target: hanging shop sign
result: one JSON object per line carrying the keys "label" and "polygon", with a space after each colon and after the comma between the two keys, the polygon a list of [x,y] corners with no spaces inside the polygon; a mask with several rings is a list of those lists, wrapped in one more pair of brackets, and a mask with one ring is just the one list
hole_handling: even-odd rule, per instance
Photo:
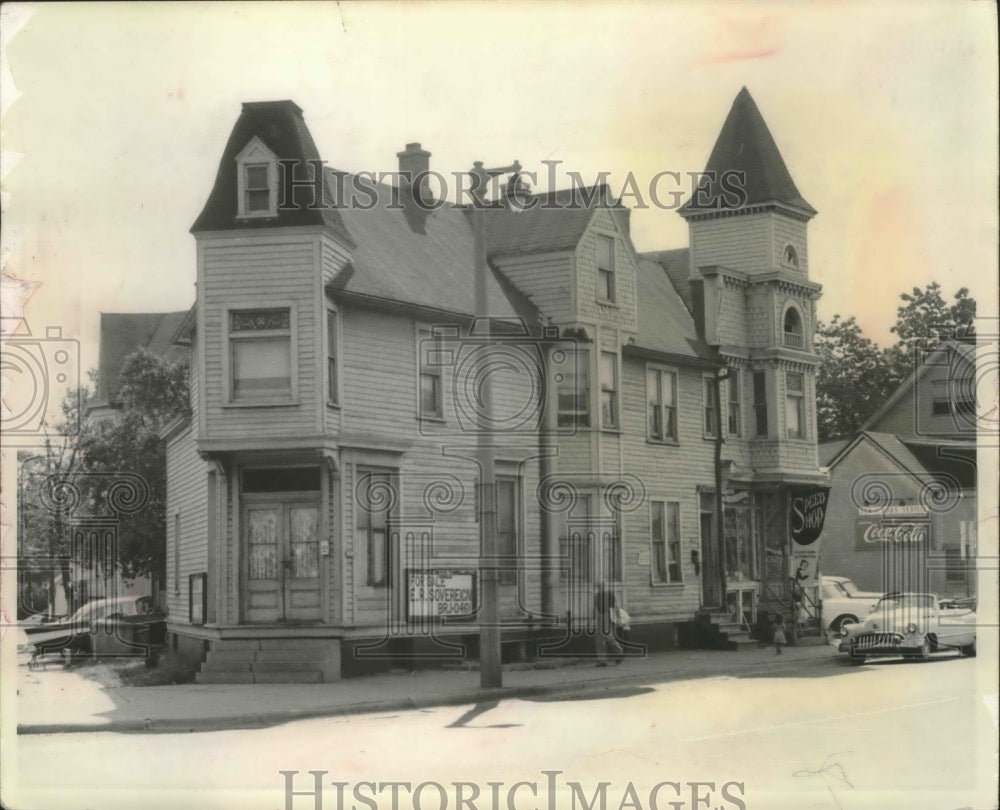
{"label": "hanging shop sign", "polygon": [[824,525],[829,496],[829,487],[792,488],[790,492],[790,531],[792,542],[790,561],[790,576],[796,586],[803,587],[815,585],[819,565],[820,545],[819,541]]}

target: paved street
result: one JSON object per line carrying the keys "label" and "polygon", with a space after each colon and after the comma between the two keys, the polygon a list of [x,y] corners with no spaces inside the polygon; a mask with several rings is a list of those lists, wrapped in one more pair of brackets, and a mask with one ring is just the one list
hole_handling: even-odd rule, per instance
{"label": "paved street", "polygon": [[[266,729],[178,734],[95,733],[20,736],[17,757],[18,786],[5,785],[5,803],[11,807],[286,808],[282,770],[299,771],[293,789],[312,791],[311,769],[324,771],[323,808],[392,807],[392,787],[359,784],[365,782],[410,782],[398,788],[398,808],[416,807],[409,790],[422,782],[440,783],[422,790],[417,801],[422,808],[454,807],[476,794],[471,786],[455,788],[454,781],[474,782],[482,792],[468,808],[584,808],[598,794],[594,808],[652,807],[650,789],[667,781],[654,798],[657,808],[785,808],[975,808],[995,806],[993,750],[973,742],[996,739],[995,710],[976,697],[977,660],[943,657],[921,663],[886,662],[854,668],[832,654],[767,671],[662,683],[624,681],[617,690],[369,715],[296,721]],[[296,796],[292,806],[301,810],[317,807],[312,796]],[[548,804],[548,779],[555,779],[556,804]],[[515,781],[531,782],[508,797]],[[347,783],[340,797],[332,782]]]}

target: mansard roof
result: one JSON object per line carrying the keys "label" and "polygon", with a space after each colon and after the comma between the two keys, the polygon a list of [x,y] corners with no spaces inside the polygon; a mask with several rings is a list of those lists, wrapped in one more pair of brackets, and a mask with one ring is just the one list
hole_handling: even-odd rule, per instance
{"label": "mansard roof", "polygon": [[[208,231],[284,226],[325,225],[340,233],[343,228],[339,213],[331,206],[310,209],[313,198],[313,189],[307,186],[296,187],[293,194],[295,205],[279,210],[276,218],[238,218],[237,155],[256,137],[281,160],[295,160],[296,164],[293,176],[296,180],[310,181],[313,169],[309,162],[321,158],[304,120],[302,111],[293,101],[246,102],[223,151],[212,190],[204,207],[191,229],[192,233]],[[323,197],[331,200],[328,186]]]}
{"label": "mansard roof", "polygon": [[[718,207],[717,199],[723,190],[720,184],[723,173],[734,171],[743,172],[747,205],[770,203],[783,203],[812,217],[818,212],[803,199],[757,106],[745,86],[737,96],[724,123],[706,166],[706,173],[715,173],[716,181],[708,184],[708,193],[705,198],[712,201],[710,211]],[[680,210],[682,216],[694,215],[705,209],[695,205],[689,200]]]}

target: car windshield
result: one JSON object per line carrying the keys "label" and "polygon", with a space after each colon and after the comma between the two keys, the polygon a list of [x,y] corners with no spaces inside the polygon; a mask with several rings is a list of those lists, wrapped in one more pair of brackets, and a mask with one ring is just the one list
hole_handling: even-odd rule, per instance
{"label": "car windshield", "polygon": [[850,579],[844,579],[839,582],[839,584],[844,590],[848,595],[852,597],[856,595],[859,591],[855,584]]}
{"label": "car windshield", "polygon": [[880,599],[873,611],[884,610],[892,610],[902,608],[934,608],[936,603],[934,595],[924,594],[887,594]]}

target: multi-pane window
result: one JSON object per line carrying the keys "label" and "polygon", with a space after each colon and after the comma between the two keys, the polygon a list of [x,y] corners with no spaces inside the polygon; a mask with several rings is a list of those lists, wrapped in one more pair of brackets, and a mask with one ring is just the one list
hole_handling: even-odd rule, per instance
{"label": "multi-pane window", "polygon": [[794,372],[786,372],[786,435],[790,438],[803,438],[805,429],[804,422],[804,374]]}
{"label": "multi-pane window", "polygon": [[654,582],[669,583],[681,581],[680,553],[679,503],[673,502],[655,501],[651,501],[652,577]]}
{"label": "multi-pane window", "polygon": [[703,379],[703,425],[705,436],[714,436],[716,432],[717,407],[716,394],[716,384],[714,378],[705,376]]}
{"label": "multi-pane window", "polygon": [[759,437],[766,437],[768,434],[768,409],[767,396],[766,373],[762,371],[753,372],[753,402],[755,422],[755,435]]}
{"label": "multi-pane window", "polygon": [[287,307],[270,309],[230,310],[229,332],[231,359],[231,396],[232,400],[286,399],[292,396],[291,373],[291,340],[290,311]]}
{"label": "multi-pane window", "polygon": [[728,433],[732,436],[740,436],[742,430],[741,421],[741,377],[739,369],[731,369],[728,379]]}
{"label": "multi-pane window", "polygon": [[496,483],[497,500],[496,511],[498,555],[504,559],[504,566],[499,573],[499,584],[517,584],[518,532],[519,515],[518,508],[518,478],[508,476],[498,476]]}
{"label": "multi-pane window", "polygon": [[270,212],[270,201],[269,168],[268,164],[250,164],[244,166],[244,179],[245,209],[247,213]]}
{"label": "multi-pane window", "polygon": [[676,422],[677,407],[676,396],[676,375],[672,372],[656,368],[647,368],[648,438],[660,441],[677,439]]}
{"label": "multi-pane window", "polygon": [[617,354],[610,352],[601,352],[600,361],[601,406],[602,428],[618,428],[618,387]]}
{"label": "multi-pane window", "polygon": [[561,363],[554,357],[553,364],[557,386],[557,424],[561,427],[573,426],[578,427],[590,427],[590,396],[588,363],[589,365],[589,352],[579,349],[574,352],[561,352]]}
{"label": "multi-pane window", "polygon": [[392,584],[391,538],[390,533],[391,507],[395,500],[394,475],[388,470],[358,468],[356,537],[358,546],[365,553],[365,583],[370,587],[386,587]]}
{"label": "multi-pane window", "polygon": [[421,418],[442,418],[443,411],[442,367],[440,363],[441,352],[439,347],[440,339],[437,335],[432,337],[431,332],[421,332],[418,338],[420,348],[419,379],[419,414]]}
{"label": "multi-pane window", "polygon": [[337,325],[337,313],[333,310],[327,310],[327,350],[328,402],[336,405],[339,401],[338,378]]}
{"label": "multi-pane window", "polygon": [[615,301],[615,274],[614,251],[614,239],[604,236],[597,236],[597,245],[598,288],[597,295],[598,299],[610,302]]}

